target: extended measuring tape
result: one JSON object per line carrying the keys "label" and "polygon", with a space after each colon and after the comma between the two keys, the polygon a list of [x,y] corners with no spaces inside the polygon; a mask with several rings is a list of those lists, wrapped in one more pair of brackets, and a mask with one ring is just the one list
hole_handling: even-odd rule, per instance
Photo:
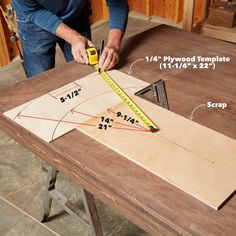
{"label": "extended measuring tape", "polygon": [[[139,118],[150,128],[151,132],[156,132],[159,130],[158,126],[154,124],[151,120],[139,107],[120,87],[105,71],[101,71],[99,74],[117,95],[131,108],[138,117]],[[89,48],[86,50],[89,60],[89,64],[93,66],[93,68],[97,71],[99,71],[98,60],[98,54],[96,48],[92,47],[93,48]]]}

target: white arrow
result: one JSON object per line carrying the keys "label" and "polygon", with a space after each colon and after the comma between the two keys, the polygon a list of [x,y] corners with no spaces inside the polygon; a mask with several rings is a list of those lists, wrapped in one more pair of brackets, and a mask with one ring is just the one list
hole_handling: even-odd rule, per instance
{"label": "white arrow", "polygon": [[133,65],[139,61],[145,60],[143,59],[139,59],[135,61],[131,64],[131,65],[128,71],[126,72],[129,74],[133,73],[132,72],[132,70],[131,70],[133,66]]}
{"label": "white arrow", "polygon": [[189,117],[190,120],[193,120],[194,116],[193,116],[196,110],[200,108],[201,107],[205,106],[206,108],[206,104],[200,104],[202,105],[198,105],[197,108],[196,106]]}

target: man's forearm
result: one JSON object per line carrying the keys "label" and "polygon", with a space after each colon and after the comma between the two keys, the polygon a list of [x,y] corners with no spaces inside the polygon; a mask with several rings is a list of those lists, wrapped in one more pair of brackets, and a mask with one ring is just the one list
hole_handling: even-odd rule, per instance
{"label": "man's forearm", "polygon": [[108,47],[115,49],[117,51],[119,51],[123,37],[124,33],[121,30],[117,29],[111,29],[109,32],[107,46]]}
{"label": "man's forearm", "polygon": [[61,23],[57,28],[55,33],[57,33],[55,34],[69,43],[72,44],[73,40],[78,37],[82,37],[78,32],[72,29],[65,24],[63,23]]}
{"label": "man's forearm", "polygon": [[76,31],[67,26],[66,24],[62,23],[61,23],[56,30],[56,35],[68,42],[70,45],[71,43],[72,54],[75,60],[79,62],[79,63],[83,63],[88,64],[88,58],[86,52],[86,48],[90,46],[94,46],[88,39],[84,37]]}

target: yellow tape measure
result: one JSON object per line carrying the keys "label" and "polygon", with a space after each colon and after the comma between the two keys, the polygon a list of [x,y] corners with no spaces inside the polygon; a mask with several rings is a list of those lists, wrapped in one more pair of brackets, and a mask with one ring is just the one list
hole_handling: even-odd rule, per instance
{"label": "yellow tape measure", "polygon": [[[105,71],[101,71],[100,74],[100,75],[106,82],[117,95],[131,108],[138,117],[139,118],[150,128],[151,132],[156,132],[159,130],[158,126],[154,124],[151,120],[138,106],[119,86]],[[91,49],[91,47],[89,51],[87,49],[87,53],[90,61],[91,61],[90,65],[92,65],[95,69],[97,72],[99,68],[97,63],[96,65],[94,62],[96,60],[93,60],[93,63],[90,59]],[[93,55],[95,54],[93,53],[92,53]]]}
{"label": "yellow tape measure", "polygon": [[[143,122],[149,127],[152,132],[157,132],[159,129],[151,120],[138,106],[119,86],[105,71],[102,71],[101,70],[100,75],[107,83],[118,96],[128,105]],[[98,71],[98,64],[92,66]]]}

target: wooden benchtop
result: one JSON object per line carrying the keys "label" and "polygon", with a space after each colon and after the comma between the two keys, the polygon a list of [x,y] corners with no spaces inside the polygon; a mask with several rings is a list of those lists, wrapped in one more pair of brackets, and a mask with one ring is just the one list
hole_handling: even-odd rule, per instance
{"label": "wooden benchtop", "polygon": [[[70,82],[78,78],[93,72],[92,68],[72,62],[63,67],[54,69],[40,75],[35,78],[19,83],[0,92],[0,129],[73,180],[89,191],[101,200],[113,207],[133,222],[151,234],[156,235],[160,232],[164,235],[188,234],[201,235],[233,235],[236,231],[236,198],[235,194],[218,212],[211,208],[124,158],[85,135],[74,130],[49,144],[41,140],[5,117],[2,113]],[[212,39],[205,38],[197,34],[185,32],[166,26],[160,26],[126,40],[123,46],[121,66],[120,70],[124,72],[128,70],[131,63],[138,59],[153,55],[188,56],[198,55],[203,56],[226,56],[231,57],[231,63],[221,63],[216,65],[216,70],[179,70],[173,69],[162,72],[158,67],[159,63],[146,63],[142,61],[138,62],[133,68],[132,76],[139,78],[151,83],[161,78],[165,80],[171,110],[185,117],[191,114],[192,110],[197,106],[208,101],[227,102],[228,108],[224,110],[213,110],[200,109],[196,114],[195,121],[235,139],[236,135],[236,95],[235,90],[236,86],[235,75],[236,62],[235,58],[236,52],[235,45]]]}

